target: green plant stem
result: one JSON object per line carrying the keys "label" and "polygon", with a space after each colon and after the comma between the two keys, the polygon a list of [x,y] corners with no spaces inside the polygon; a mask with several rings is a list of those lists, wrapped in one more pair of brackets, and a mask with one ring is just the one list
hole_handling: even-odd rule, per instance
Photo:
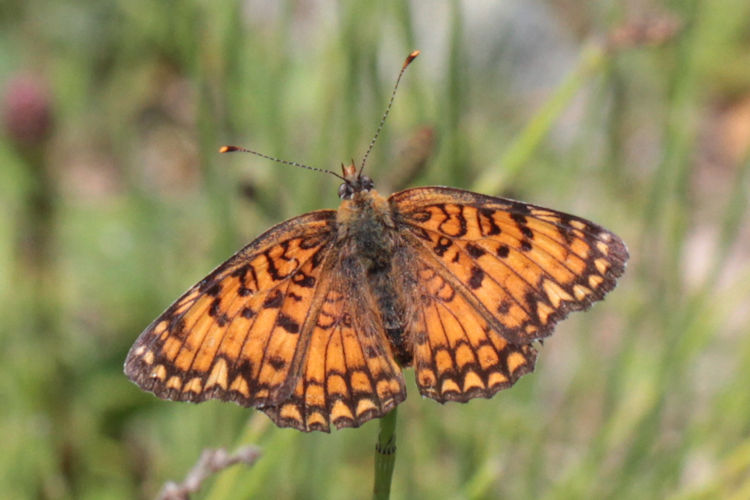
{"label": "green plant stem", "polygon": [[396,437],[395,432],[397,417],[397,409],[395,408],[379,420],[380,425],[380,429],[375,449],[373,500],[387,500],[390,496],[391,481],[395,463],[396,455]]}

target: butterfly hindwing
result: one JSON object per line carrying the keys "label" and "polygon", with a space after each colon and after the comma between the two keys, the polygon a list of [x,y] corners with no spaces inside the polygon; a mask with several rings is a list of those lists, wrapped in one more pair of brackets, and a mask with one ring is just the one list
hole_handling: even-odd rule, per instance
{"label": "butterfly hindwing", "polygon": [[617,278],[623,273],[628,254],[621,239],[597,225],[575,216],[507,199],[491,197],[451,188],[431,187],[410,189],[393,194],[389,200],[399,222],[410,235],[410,239],[428,251],[435,266],[455,277],[459,290],[471,308],[476,309],[492,328],[513,344],[521,345],[550,334],[556,323],[571,311],[584,309],[614,288]]}
{"label": "butterfly hindwing", "polygon": [[149,326],[145,329],[131,349],[125,363],[125,373],[138,385],[162,398],[187,401],[201,401],[213,398],[234,401],[244,406],[260,406],[276,403],[285,396],[280,391],[288,379],[301,334],[301,327],[320,281],[324,261],[335,235],[335,211],[321,210],[291,219],[272,228],[239,252],[190,289]]}
{"label": "butterfly hindwing", "polygon": [[405,386],[400,368],[393,357],[371,295],[366,287],[361,286],[366,277],[363,269],[351,262],[346,270],[341,267],[346,260],[339,258],[325,274],[323,286],[326,290],[305,348],[305,356],[295,390],[289,399],[280,406],[262,408],[278,425],[306,431],[315,430],[329,431],[331,422],[335,427],[356,427],[373,418],[382,416],[406,398]]}
{"label": "butterfly hindwing", "polygon": [[431,257],[426,251],[413,262],[418,269],[419,284],[418,288],[420,300],[415,303],[411,333],[413,340],[415,378],[421,394],[441,402],[452,401],[465,402],[475,397],[490,397],[498,391],[511,386],[519,377],[533,370],[537,351],[529,344],[513,345],[499,333],[493,330],[479,311],[471,305],[463,295],[457,292],[455,282],[444,270],[433,265]]}

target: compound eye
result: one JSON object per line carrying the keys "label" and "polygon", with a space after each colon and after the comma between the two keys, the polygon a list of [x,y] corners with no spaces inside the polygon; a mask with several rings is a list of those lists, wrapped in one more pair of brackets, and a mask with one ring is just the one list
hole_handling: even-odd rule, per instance
{"label": "compound eye", "polygon": [[351,199],[353,196],[354,191],[352,187],[347,183],[343,183],[339,186],[338,193],[339,198],[344,199]]}
{"label": "compound eye", "polygon": [[374,183],[370,177],[366,176],[362,176],[361,179],[361,184],[364,190],[368,191],[374,188]]}

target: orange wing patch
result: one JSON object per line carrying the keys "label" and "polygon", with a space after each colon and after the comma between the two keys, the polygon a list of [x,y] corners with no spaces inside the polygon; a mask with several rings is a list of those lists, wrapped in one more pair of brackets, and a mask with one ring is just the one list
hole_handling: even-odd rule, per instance
{"label": "orange wing patch", "polygon": [[434,266],[455,277],[457,290],[486,321],[491,329],[497,331],[513,344],[523,344],[550,335],[555,324],[571,311],[585,309],[614,287],[617,279],[623,272],[628,255],[625,245],[617,236],[590,222],[574,216],[506,199],[486,196],[450,188],[416,188],[393,194],[389,201],[414,242],[427,249]]}
{"label": "orange wing patch", "polygon": [[[302,372],[294,392],[288,401],[278,406],[262,408],[279,426],[296,428],[304,431],[317,430],[329,432],[331,423],[338,428],[356,427],[369,420],[385,414],[406,398],[405,386],[401,372],[388,346],[382,326],[373,308],[357,299],[368,301],[367,293],[361,289],[356,296],[345,292],[353,286],[334,280],[332,286],[326,294],[310,337]],[[341,270],[334,270],[329,274],[337,279],[345,276]]]}
{"label": "orange wing patch", "polygon": [[498,332],[492,330],[487,321],[454,287],[450,280],[440,274],[445,271],[431,267],[423,261],[419,261],[419,277],[421,301],[415,308],[416,321],[413,325],[414,365],[416,380],[421,394],[441,402],[452,401],[464,402],[479,396],[488,398],[500,390],[511,386],[521,376],[533,370],[537,351],[529,344],[515,345],[510,343]]}
{"label": "orange wing patch", "polygon": [[292,375],[292,363],[300,343],[301,330],[320,280],[324,261],[335,233],[335,211],[324,210],[297,217],[274,227],[223,264],[174,303],[142,333],[130,351],[125,363],[125,373],[138,385],[162,398],[195,402],[213,398],[234,401],[244,406],[260,406],[278,403],[289,395],[284,393],[285,382]]}

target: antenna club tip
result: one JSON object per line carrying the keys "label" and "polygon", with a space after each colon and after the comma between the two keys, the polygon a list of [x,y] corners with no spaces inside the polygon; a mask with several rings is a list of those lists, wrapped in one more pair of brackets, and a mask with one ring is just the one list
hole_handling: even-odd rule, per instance
{"label": "antenna club tip", "polygon": [[226,145],[219,148],[219,153],[224,153],[238,151],[238,148],[235,146],[230,146]]}
{"label": "antenna club tip", "polygon": [[410,64],[413,60],[421,54],[421,50],[415,50],[409,54],[406,59],[403,65],[403,69],[404,68]]}

